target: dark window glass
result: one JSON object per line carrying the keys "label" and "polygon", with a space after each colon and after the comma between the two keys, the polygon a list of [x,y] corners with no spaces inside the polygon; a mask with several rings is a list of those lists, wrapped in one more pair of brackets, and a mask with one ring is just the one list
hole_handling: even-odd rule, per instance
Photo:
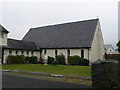
{"label": "dark window glass", "polygon": [[31,51],[32,56],[33,55],[33,51]]}
{"label": "dark window glass", "polygon": [[70,50],[67,50],[67,55],[69,59],[70,54]]}
{"label": "dark window glass", "polygon": [[29,53],[29,51],[27,51],[27,56]]}
{"label": "dark window glass", "polygon": [[25,51],[21,51],[22,56],[24,52]]}
{"label": "dark window glass", "polygon": [[84,50],[81,50],[81,58],[84,58]]}
{"label": "dark window glass", "polygon": [[47,50],[44,50],[44,54],[48,53],[47,52]]}
{"label": "dark window glass", "polygon": [[10,56],[12,53],[12,51],[10,49],[9,52]]}
{"label": "dark window glass", "polygon": [[18,51],[16,51],[16,54],[18,54]]}
{"label": "dark window glass", "polygon": [[55,51],[55,56],[57,59],[57,53],[58,53],[56,49]]}
{"label": "dark window glass", "polygon": [[40,53],[42,53],[42,50],[40,50]]}

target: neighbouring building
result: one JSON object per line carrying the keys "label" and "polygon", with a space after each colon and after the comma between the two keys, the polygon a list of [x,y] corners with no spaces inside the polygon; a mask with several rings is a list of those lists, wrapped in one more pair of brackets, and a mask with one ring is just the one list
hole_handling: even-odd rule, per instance
{"label": "neighbouring building", "polygon": [[[104,47],[103,38],[101,30],[100,23],[99,19],[90,19],[92,20],[87,20],[75,22],[66,23],[54,25],[39,27],[35,28],[31,28],[28,32],[23,38],[22,40],[6,39],[6,41],[5,47],[3,47],[2,54],[2,63],[6,63],[6,59],[8,55],[20,55],[31,56],[33,55],[38,57],[40,61],[40,58],[44,59],[44,55],[50,56],[56,58],[57,55],[64,54],[66,59],[66,64],[67,62],[67,58],[70,56],[77,55],[85,59],[91,60],[90,61],[90,63],[95,61],[99,59],[104,60]],[[6,38],[7,38],[8,31],[5,28],[6,32],[2,31],[3,34],[6,33]]]}
{"label": "neighbouring building", "polygon": [[113,49],[112,45],[104,45],[105,49],[105,53],[108,54],[115,54],[116,52],[114,48]]}

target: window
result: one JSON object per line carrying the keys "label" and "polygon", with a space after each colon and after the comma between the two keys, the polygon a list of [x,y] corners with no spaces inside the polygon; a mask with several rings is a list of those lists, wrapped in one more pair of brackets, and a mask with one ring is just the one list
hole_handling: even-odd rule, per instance
{"label": "window", "polygon": [[44,55],[46,55],[47,51],[48,50],[44,50]]}
{"label": "window", "polygon": [[67,50],[67,55],[69,59],[70,54],[70,50]]}
{"label": "window", "polygon": [[22,56],[24,53],[24,51],[21,51]]}
{"label": "window", "polygon": [[27,56],[29,53],[29,51],[27,51]]}
{"label": "window", "polygon": [[35,52],[31,51],[31,55],[33,55],[33,53]]}
{"label": "window", "polygon": [[42,53],[42,50],[40,50],[40,53]]}
{"label": "window", "polygon": [[9,55],[12,55],[12,51],[10,49],[9,51]]}
{"label": "window", "polygon": [[57,53],[58,53],[56,49],[55,51],[55,58],[57,58]]}
{"label": "window", "polygon": [[16,54],[17,56],[18,52],[16,49]]}
{"label": "window", "polygon": [[84,58],[84,50],[81,50],[81,58]]}

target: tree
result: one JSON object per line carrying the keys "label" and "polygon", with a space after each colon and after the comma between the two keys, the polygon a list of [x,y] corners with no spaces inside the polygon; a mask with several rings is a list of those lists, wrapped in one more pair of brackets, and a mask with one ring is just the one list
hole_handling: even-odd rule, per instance
{"label": "tree", "polygon": [[120,51],[120,39],[117,44],[118,50],[119,53]]}

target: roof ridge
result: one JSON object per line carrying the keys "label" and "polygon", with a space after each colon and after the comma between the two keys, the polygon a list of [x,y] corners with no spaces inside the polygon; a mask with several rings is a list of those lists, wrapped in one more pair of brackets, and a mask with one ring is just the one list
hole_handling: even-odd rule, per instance
{"label": "roof ridge", "polygon": [[71,24],[74,23],[85,22],[90,21],[99,20],[99,18],[95,18],[97,19],[91,19],[78,21],[71,22],[73,21],[69,22],[62,23],[51,25],[47,25],[38,27],[32,28],[29,29],[31,30],[40,28],[49,27],[61,25]]}
{"label": "roof ridge", "polygon": [[34,43],[36,42],[25,41],[21,40],[20,40],[9,38],[7,39],[10,40],[11,40],[23,42]]}

